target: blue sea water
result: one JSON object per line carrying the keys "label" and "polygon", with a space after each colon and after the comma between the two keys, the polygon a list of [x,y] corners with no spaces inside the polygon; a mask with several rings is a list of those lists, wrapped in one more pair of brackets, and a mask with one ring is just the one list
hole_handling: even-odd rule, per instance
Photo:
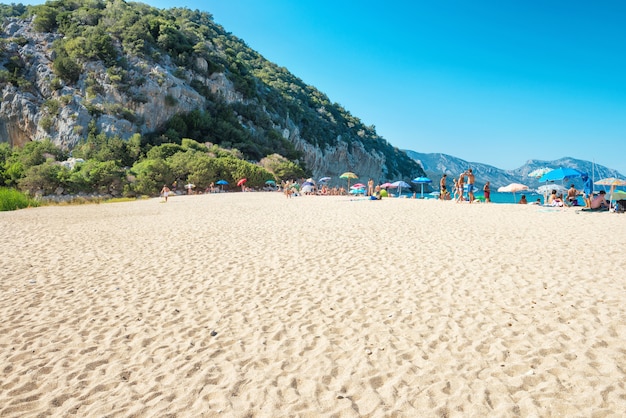
{"label": "blue sea water", "polygon": [[[544,202],[544,196],[533,192],[515,193],[516,194],[511,193],[491,192],[491,199],[492,203],[518,203],[522,195],[525,195],[528,202],[535,202],[539,198],[542,205]],[[476,195],[476,197],[483,197],[482,193]],[[579,199],[579,205],[583,201]]]}
{"label": "blue sea water", "polygon": [[[504,204],[511,204],[518,203],[522,195],[525,195],[527,200],[529,203],[537,201],[539,198],[542,205],[544,202],[544,195],[533,192],[515,193],[516,194],[511,193],[491,192],[491,203]],[[483,200],[484,196],[482,192],[478,193],[475,193],[475,198]],[[408,198],[412,197],[413,193],[409,192],[405,193],[403,191],[402,195]],[[437,197],[425,193],[423,198],[434,199]],[[584,205],[584,204],[581,198],[578,198],[579,205]],[[421,193],[417,192],[416,196],[419,198]]]}
{"label": "blue sea water", "polygon": [[[540,198],[540,204],[544,205],[544,195],[531,191],[512,193],[507,193],[492,191],[491,194],[491,202],[499,204],[511,204],[518,203],[522,195],[526,195],[526,200],[530,203],[535,202]],[[412,198],[414,192],[411,190],[406,191],[402,190],[402,196],[406,198]],[[604,190],[607,192],[607,198],[610,188],[611,187],[599,186],[595,186],[595,191]],[[424,191],[424,199],[436,199],[437,197],[432,195],[428,192]],[[482,191],[475,193],[475,197],[482,200],[484,196]],[[580,195],[577,199],[579,206],[584,206],[583,198]],[[420,199],[420,191],[416,191],[416,197]],[[621,187],[616,190],[625,190]]]}

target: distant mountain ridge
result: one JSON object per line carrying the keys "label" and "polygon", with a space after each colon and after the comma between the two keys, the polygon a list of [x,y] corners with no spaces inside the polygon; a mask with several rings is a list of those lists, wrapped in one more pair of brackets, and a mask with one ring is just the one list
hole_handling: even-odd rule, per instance
{"label": "distant mountain ridge", "polygon": [[[537,169],[546,167],[554,169],[560,167],[569,167],[593,176],[597,180],[602,178],[613,177],[622,178],[626,177],[617,171],[589,161],[575,159],[570,157],[564,157],[560,159],[550,161],[542,160],[529,160],[522,166],[513,170],[505,170],[489,165],[476,162],[470,162],[450,155],[439,153],[421,153],[410,150],[404,150],[410,157],[422,166],[427,176],[433,180],[433,184],[436,189],[442,174],[446,173],[450,178],[455,178],[462,172],[471,167],[476,177],[476,186],[481,187],[489,180],[493,189],[513,183],[521,183],[527,185],[533,190],[543,184],[539,182],[537,178],[528,177],[528,174]],[[574,183],[578,188],[582,188],[582,179],[573,179],[570,183]]]}

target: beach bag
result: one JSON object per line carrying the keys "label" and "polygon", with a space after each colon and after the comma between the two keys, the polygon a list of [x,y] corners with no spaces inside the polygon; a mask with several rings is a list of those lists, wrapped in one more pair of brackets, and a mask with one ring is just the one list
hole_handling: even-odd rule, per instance
{"label": "beach bag", "polygon": [[620,213],[622,213],[626,212],[626,199],[622,199],[616,201],[617,204],[615,208],[615,212]]}

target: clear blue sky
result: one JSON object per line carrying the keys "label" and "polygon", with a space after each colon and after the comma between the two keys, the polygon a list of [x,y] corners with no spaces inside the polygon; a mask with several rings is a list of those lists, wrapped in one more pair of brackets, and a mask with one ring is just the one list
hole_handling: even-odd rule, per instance
{"label": "clear blue sky", "polygon": [[306,83],[314,86],[368,125],[374,125],[378,133],[396,147],[422,152],[441,152],[470,161],[490,164],[503,169],[515,169],[530,159],[551,160],[566,156],[593,161],[626,174],[626,1],[612,0],[593,2],[579,0],[475,1],[459,0],[415,1],[269,0],[151,0],[144,2],[159,8],[184,7],[211,12],[215,21],[271,61],[286,68]]}

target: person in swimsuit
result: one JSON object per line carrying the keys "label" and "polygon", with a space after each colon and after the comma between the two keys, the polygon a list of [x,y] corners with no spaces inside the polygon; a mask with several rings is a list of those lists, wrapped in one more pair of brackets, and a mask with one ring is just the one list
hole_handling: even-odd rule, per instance
{"label": "person in swimsuit", "polygon": [[568,189],[567,196],[567,201],[569,205],[574,205],[577,200],[577,196],[579,193],[577,189],[575,188],[574,184],[571,184],[570,188]]}
{"label": "person in swimsuit", "polygon": [[458,196],[456,200],[458,201],[456,202],[462,202],[464,199],[464,181],[465,173],[461,173],[456,183],[456,187],[455,196],[459,195]]}
{"label": "person in swimsuit", "polygon": [[485,203],[489,203],[490,201],[490,183],[491,182],[487,181],[484,186],[483,189],[485,201]]}
{"label": "person in swimsuit", "polygon": [[170,192],[170,189],[166,186],[168,185],[163,185],[163,187],[161,191],[161,195],[165,198],[164,199],[166,203],[168,201],[168,197]]}
{"label": "person in swimsuit", "polygon": [[606,200],[606,192],[602,189],[597,196],[591,201],[591,209],[599,209],[604,208],[608,209],[609,205]]}
{"label": "person in swimsuit", "polygon": [[374,194],[374,182],[372,178],[371,177],[368,181],[367,196],[373,196]]}
{"label": "person in swimsuit", "polygon": [[471,168],[466,171],[467,181],[468,197],[469,203],[471,203],[475,200],[474,193],[474,185],[475,177],[473,173]]}
{"label": "person in swimsuit", "polygon": [[583,182],[584,180],[583,193],[583,199],[585,203],[585,207],[588,208],[591,206],[591,200],[593,196],[593,182],[591,178],[586,175],[585,174],[582,178]]}
{"label": "person in swimsuit", "polygon": [[440,181],[440,199],[443,200],[445,199],[445,196],[447,192],[446,186],[447,174],[443,174],[443,175]]}

